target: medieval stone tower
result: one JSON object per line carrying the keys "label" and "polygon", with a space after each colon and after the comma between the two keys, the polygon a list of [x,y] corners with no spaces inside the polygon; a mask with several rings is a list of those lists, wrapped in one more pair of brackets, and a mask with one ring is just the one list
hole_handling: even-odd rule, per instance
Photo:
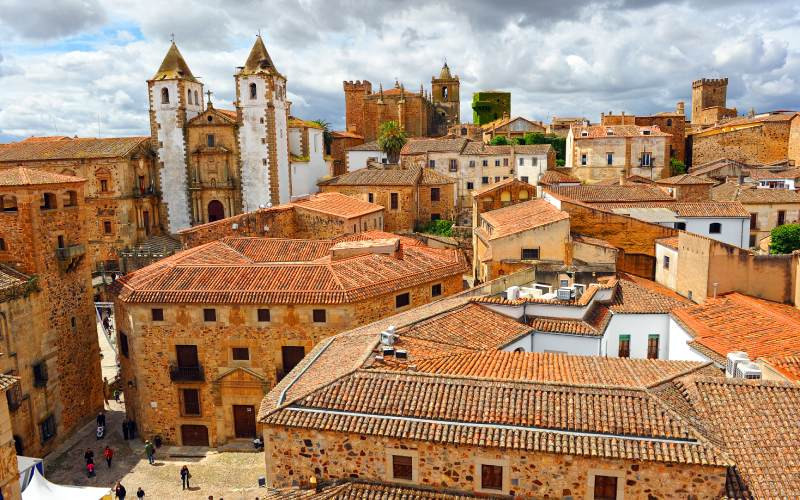
{"label": "medieval stone tower", "polygon": [[435,109],[435,122],[438,134],[436,135],[442,135],[446,134],[448,127],[460,123],[460,81],[458,76],[452,76],[446,61],[440,71],[439,77],[432,77],[431,81],[432,99]]}
{"label": "medieval stone tower", "polygon": [[372,95],[372,85],[368,80],[359,81],[344,81],[343,86],[345,97],[345,110],[346,130],[363,136],[365,132],[364,120],[365,108],[365,97]]}
{"label": "medieval stone tower", "polygon": [[241,153],[242,189],[243,211],[252,211],[271,202],[275,204],[288,202],[290,197],[290,177],[287,124],[289,104],[286,98],[286,79],[275,67],[260,36],[258,36],[244,66],[235,74],[236,88],[236,106],[239,119],[242,123],[239,129],[239,144]]}
{"label": "medieval stone tower", "polygon": [[692,82],[692,112],[691,119],[692,123],[698,123],[702,122],[702,110],[715,107],[722,108],[726,108],[726,99],[728,78],[722,78],[720,79],[701,79]]}
{"label": "medieval stone tower", "polygon": [[203,111],[203,86],[193,75],[174,42],[173,42],[156,74],[148,82],[150,124],[152,142],[158,156],[158,168],[163,201],[166,205],[169,229],[172,233],[190,226],[191,221],[188,191],[188,178],[185,123]]}

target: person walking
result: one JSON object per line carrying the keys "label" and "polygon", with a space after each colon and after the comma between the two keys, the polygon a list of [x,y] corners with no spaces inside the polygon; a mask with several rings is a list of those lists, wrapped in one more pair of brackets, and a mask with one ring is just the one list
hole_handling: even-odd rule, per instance
{"label": "person walking", "polygon": [[154,464],[154,459],[155,449],[152,443],[148,440],[145,443],[145,452],[148,459],[149,464],[152,465]]}
{"label": "person walking", "polygon": [[103,451],[103,455],[106,461],[109,468],[111,467],[112,460],[113,456],[113,450],[107,445]]}
{"label": "person walking", "polygon": [[141,499],[145,497],[145,493],[143,489],[140,486],[137,491],[136,495],[138,499]]}
{"label": "person walking", "polygon": [[119,482],[117,482],[115,487],[114,490],[115,495],[118,500],[125,500],[126,492],[127,494],[126,490],[123,485]]}
{"label": "person walking", "polygon": [[96,422],[98,427],[105,427],[106,423],[106,419],[104,411],[101,410],[98,414],[96,418]]}
{"label": "person walking", "polygon": [[93,451],[89,448],[88,447],[85,453],[84,452],[84,456],[86,463],[86,464],[93,463],[93,459],[94,455]]}
{"label": "person walking", "polygon": [[191,474],[190,473],[187,465],[183,465],[180,471],[180,475],[182,482],[182,489],[184,490],[189,489],[189,479],[191,478]]}
{"label": "person walking", "polygon": [[86,466],[87,472],[87,477],[92,478],[95,474],[95,467],[93,462],[88,462]]}

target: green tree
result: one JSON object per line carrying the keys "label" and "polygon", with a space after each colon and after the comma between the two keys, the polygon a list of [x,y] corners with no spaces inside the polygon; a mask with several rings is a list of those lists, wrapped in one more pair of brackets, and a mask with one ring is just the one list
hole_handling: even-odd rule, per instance
{"label": "green tree", "polygon": [[566,138],[550,134],[546,135],[539,132],[532,132],[524,135],[525,144],[550,144],[556,152],[556,157],[557,161],[565,161],[566,145]]}
{"label": "green tree", "polygon": [[773,228],[771,233],[770,254],[788,254],[796,250],[800,249],[800,224],[786,224]]}
{"label": "green tree", "polygon": [[681,161],[676,158],[670,158],[670,164],[672,175],[678,175],[685,174],[687,171],[686,165]]}
{"label": "green tree", "polygon": [[330,154],[332,141],[333,140],[332,135],[330,129],[330,123],[323,119],[317,119],[312,122],[322,127],[323,131],[323,138],[325,149],[325,154]]}
{"label": "green tree", "polygon": [[504,136],[496,136],[490,141],[489,145],[509,145],[509,143],[508,139]]}
{"label": "green tree", "polygon": [[400,152],[407,140],[406,132],[402,129],[396,121],[386,121],[381,124],[379,128],[378,140],[378,144],[382,151],[387,155],[389,163],[398,163]]}

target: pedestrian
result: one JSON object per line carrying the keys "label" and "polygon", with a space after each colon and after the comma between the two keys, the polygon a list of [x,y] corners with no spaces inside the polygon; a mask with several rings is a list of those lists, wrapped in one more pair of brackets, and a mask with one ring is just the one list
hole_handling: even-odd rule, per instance
{"label": "pedestrian", "polygon": [[112,461],[113,455],[113,450],[107,445],[104,450],[103,455],[110,469]]}
{"label": "pedestrian", "polygon": [[84,455],[84,456],[86,463],[86,464],[93,463],[93,459],[94,455],[93,451],[90,449],[88,447]]}
{"label": "pedestrian", "polygon": [[119,389],[115,389],[113,393],[114,397],[116,403],[120,403],[120,398],[121,392]]}
{"label": "pedestrian", "polygon": [[105,427],[106,421],[105,415],[104,411],[101,410],[98,414],[96,418],[96,422],[98,427]]}
{"label": "pedestrian", "polygon": [[93,462],[89,462],[86,466],[87,470],[87,477],[92,478],[95,474],[94,464]]}
{"label": "pedestrian", "polygon": [[188,489],[190,488],[189,484],[189,480],[191,477],[191,475],[187,466],[188,465],[183,465],[180,471],[180,475],[182,482],[182,488],[183,490]]}
{"label": "pedestrian", "polygon": [[149,464],[152,465],[154,464],[154,459],[155,449],[152,443],[148,440],[146,441],[145,442],[145,452],[148,459]]}
{"label": "pedestrian", "polygon": [[103,387],[104,407],[109,405],[109,383],[107,377],[103,377]]}
{"label": "pedestrian", "polygon": [[117,482],[115,487],[114,490],[115,496],[116,496],[118,500],[125,500],[126,492],[126,490],[123,485],[119,482]]}
{"label": "pedestrian", "polygon": [[137,498],[141,499],[145,497],[145,493],[143,489],[140,487],[139,487],[136,494],[137,496]]}

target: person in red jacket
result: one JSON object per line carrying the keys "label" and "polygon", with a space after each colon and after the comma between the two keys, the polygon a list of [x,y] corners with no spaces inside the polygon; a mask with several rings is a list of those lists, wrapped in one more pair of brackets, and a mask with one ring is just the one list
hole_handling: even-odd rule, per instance
{"label": "person in red jacket", "polygon": [[113,455],[113,450],[108,446],[106,446],[103,452],[103,455],[110,469],[112,461]]}

